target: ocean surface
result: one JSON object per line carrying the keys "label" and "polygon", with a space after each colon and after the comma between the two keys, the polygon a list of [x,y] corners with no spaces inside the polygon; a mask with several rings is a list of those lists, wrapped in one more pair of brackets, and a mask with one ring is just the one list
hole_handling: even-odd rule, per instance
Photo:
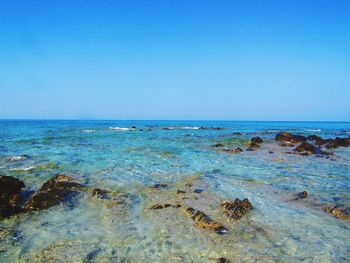
{"label": "ocean surface", "polygon": [[[0,120],[0,175],[14,176],[24,182],[28,191],[38,190],[43,183],[58,173],[70,175],[78,182],[92,188],[99,188],[128,194],[127,205],[112,207],[105,202],[81,193],[71,202],[58,205],[42,211],[22,214],[0,221],[0,262],[214,262],[219,257],[225,257],[234,262],[350,262],[350,223],[333,217],[321,209],[324,204],[350,206],[350,148],[335,148],[332,158],[286,154],[289,149],[278,146],[274,139],[277,132],[282,131],[305,135],[315,134],[325,138],[350,137],[350,123],[304,122],[178,121],[76,121]],[[194,227],[194,222],[179,209],[168,208],[157,211],[148,209],[153,200],[181,197],[170,195],[189,180],[195,180],[205,192],[194,198],[205,200],[198,206],[209,215],[229,228],[228,234],[222,235]],[[254,209],[242,219],[233,221],[222,217],[216,206],[221,200],[248,197]],[[261,148],[236,154],[225,153],[211,146],[217,143],[243,148],[252,136],[260,136],[264,141]],[[148,187],[157,183],[165,183],[175,187],[151,192]],[[307,200],[291,201],[294,194],[303,191],[309,192]],[[28,158],[15,158],[24,155]],[[239,131],[241,135],[232,134]]]}

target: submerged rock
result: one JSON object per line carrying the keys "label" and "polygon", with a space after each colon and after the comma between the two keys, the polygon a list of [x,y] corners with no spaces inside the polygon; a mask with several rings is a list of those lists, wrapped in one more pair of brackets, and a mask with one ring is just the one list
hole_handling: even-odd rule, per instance
{"label": "submerged rock", "polygon": [[187,192],[183,190],[177,190],[177,194],[183,194]]}
{"label": "submerged rock", "polygon": [[238,147],[234,149],[225,149],[222,151],[229,153],[239,153],[243,151],[240,147]]}
{"label": "submerged rock", "polygon": [[153,185],[149,188],[156,189],[166,188],[170,185],[164,183],[158,183]]}
{"label": "submerged rock", "polygon": [[250,142],[253,143],[258,144],[263,143],[263,140],[259,137],[258,136],[256,137],[251,138]]}
{"label": "submerged rock", "polygon": [[221,257],[220,257],[216,259],[216,263],[230,263],[230,262],[227,258]]}
{"label": "submerged rock", "polygon": [[168,203],[161,205],[163,204],[158,203],[153,205],[149,208],[152,209],[161,209],[170,207],[177,208],[181,207],[181,204],[175,204],[177,205],[168,204]]}
{"label": "submerged rock", "polygon": [[191,207],[187,207],[185,210],[186,214],[190,216],[192,220],[196,221],[195,222],[196,227],[210,230],[214,231],[219,234],[223,234],[228,232],[228,229],[226,228],[221,224],[215,221],[208,216],[203,212],[199,210],[197,210]]}
{"label": "submerged rock", "polygon": [[217,147],[215,148],[224,147],[224,145],[220,143],[216,143],[218,144],[215,144],[211,147]]}
{"label": "submerged rock", "polygon": [[349,220],[350,218],[350,207],[344,208],[343,208],[336,206],[332,207],[326,206],[325,208],[324,206],[324,211],[331,214],[333,216],[337,218],[345,220]]}
{"label": "submerged rock", "polygon": [[26,210],[41,210],[58,204],[68,199],[79,192],[79,191],[84,190],[85,187],[82,185],[73,181],[73,178],[63,174],[60,174],[55,176],[49,180],[45,183],[43,185],[39,190],[32,195],[25,205]]}
{"label": "submerged rock", "polygon": [[296,199],[303,199],[307,198],[308,194],[306,191],[301,191],[303,192],[299,192],[296,197]]}
{"label": "submerged rock", "polygon": [[23,182],[20,180],[11,176],[0,176],[0,217],[9,217],[18,213],[22,212],[23,210],[20,206],[20,197],[21,189],[25,186]]}
{"label": "submerged rock", "polygon": [[277,134],[275,138],[276,141],[292,143],[298,143],[306,141],[307,138],[305,136],[299,135],[294,135],[287,132],[281,132]]}
{"label": "submerged rock", "polygon": [[238,132],[233,132],[233,135],[242,135],[242,133]]}
{"label": "submerged rock", "polygon": [[233,201],[225,201],[221,203],[221,207],[225,215],[226,215],[231,218],[238,219],[242,218],[245,214],[246,214],[253,208],[252,205],[248,199],[246,197],[243,201],[237,198]]}

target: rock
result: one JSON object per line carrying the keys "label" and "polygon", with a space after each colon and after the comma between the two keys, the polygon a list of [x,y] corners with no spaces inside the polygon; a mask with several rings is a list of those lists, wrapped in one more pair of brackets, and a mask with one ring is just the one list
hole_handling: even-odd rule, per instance
{"label": "rock", "polygon": [[211,129],[215,130],[224,130],[224,128],[220,127],[215,127]]}
{"label": "rock", "polygon": [[315,141],[315,144],[318,145],[322,145],[326,143],[326,140],[325,140],[319,136],[315,135],[310,135],[309,137],[308,135],[306,139],[310,141]]}
{"label": "rock", "polygon": [[187,207],[185,210],[186,214],[190,216],[192,220],[196,221],[195,222],[195,226],[199,228],[202,228],[212,230],[219,234],[223,234],[228,232],[227,228],[224,227],[224,226],[217,222],[213,220],[203,212],[199,210],[197,210],[191,207]]}
{"label": "rock", "polygon": [[20,197],[21,189],[25,187],[24,183],[20,180],[11,176],[0,176],[0,217],[9,217],[18,213],[22,212],[23,210],[20,205]]}
{"label": "rock", "polygon": [[336,206],[335,206],[332,208],[328,206],[326,206],[323,210],[329,213],[335,217],[341,219],[345,220],[350,219],[350,208],[343,208]]}
{"label": "rock", "polygon": [[223,210],[224,214],[231,218],[238,219],[242,218],[245,214],[246,214],[253,208],[252,205],[248,199],[246,197],[243,201],[237,198],[233,201],[225,201],[221,203],[221,209]]}
{"label": "rock", "polygon": [[203,189],[196,189],[192,192],[194,193],[198,193],[196,194],[201,193],[203,192]]}
{"label": "rock", "polygon": [[296,153],[298,153],[302,155],[317,154],[327,154],[327,153],[321,150],[319,146],[316,146],[311,144],[307,142],[303,142],[293,150]]}
{"label": "rock", "polygon": [[216,263],[230,263],[230,262],[227,258],[221,257],[220,257],[216,259]]}
{"label": "rock", "polygon": [[247,146],[249,148],[258,148],[261,146],[259,144],[254,142],[250,142]]}
{"label": "rock", "polygon": [[325,147],[328,148],[346,147],[348,147],[350,144],[350,137],[346,138],[335,137],[337,138],[333,139],[327,139],[326,141],[325,139],[326,143]]}
{"label": "rock", "polygon": [[238,132],[233,132],[233,135],[242,135],[242,133]]}
{"label": "rock", "polygon": [[248,151],[254,151],[254,148],[249,147],[245,150]]}
{"label": "rock", "polygon": [[239,153],[243,151],[240,147],[238,147],[234,149],[225,149],[222,151],[229,153]]}
{"label": "rock", "polygon": [[275,140],[278,141],[292,143],[298,143],[306,141],[307,138],[305,136],[299,135],[294,135],[287,132],[281,132],[276,135]]}
{"label": "rock", "polygon": [[164,207],[164,206],[158,203],[159,204],[155,204],[150,207],[150,209],[163,209]]}
{"label": "rock", "polygon": [[183,190],[177,190],[177,194],[183,194],[187,192]]}
{"label": "rock", "polygon": [[270,150],[270,151],[267,152],[270,154],[274,154],[274,152]]}
{"label": "rock", "polygon": [[216,147],[216,148],[220,147],[224,147],[224,145],[220,143],[216,143],[218,144],[215,144],[211,147]]}
{"label": "rock", "polygon": [[155,184],[149,188],[157,189],[166,188],[170,185],[162,183],[158,183],[156,184]]}
{"label": "rock", "polygon": [[259,137],[258,136],[256,137],[251,138],[250,142],[253,143],[258,144],[263,143],[263,140]]}
{"label": "rock", "polygon": [[111,192],[107,190],[96,188],[95,187],[92,191],[91,195],[94,197],[97,197],[103,199],[109,199],[110,197]]}
{"label": "rock", "polygon": [[308,194],[306,191],[302,191],[304,192],[299,192],[296,197],[296,199],[303,199],[307,198]]}
{"label": "rock", "polygon": [[73,178],[63,174],[58,174],[49,180],[45,183],[43,185],[40,189],[31,196],[25,205],[25,209],[30,210],[40,210],[45,209],[58,204],[68,199],[76,194],[80,191],[85,190],[85,187],[82,185],[73,181]]}

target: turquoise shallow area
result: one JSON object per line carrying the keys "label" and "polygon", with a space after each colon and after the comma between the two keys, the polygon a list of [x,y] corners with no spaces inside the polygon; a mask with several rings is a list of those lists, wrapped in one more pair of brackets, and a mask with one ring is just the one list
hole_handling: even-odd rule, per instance
{"label": "turquoise shallow area", "polygon": [[[308,156],[287,155],[283,153],[270,154],[264,149],[235,155],[222,153],[210,146],[219,142],[231,147],[242,146],[253,136],[261,136],[267,145],[275,146],[274,137],[279,130],[306,135],[314,134],[326,138],[350,136],[350,123],[290,122],[171,121],[22,121],[1,120],[0,125],[0,174],[14,176],[24,181],[28,190],[38,189],[44,182],[57,173],[69,174],[85,185],[113,190],[121,188],[136,195],[139,187],[156,183],[176,182],[190,176],[199,174],[212,185],[213,194],[221,198],[248,197],[255,208],[248,219],[266,230],[268,238],[253,233],[248,239],[243,232],[245,228],[238,223],[236,229],[243,229],[237,235],[234,243],[220,243],[223,249],[213,246],[209,236],[200,231],[189,238],[185,227],[177,230],[162,225],[161,219],[157,222],[146,220],[141,216],[142,199],[139,195],[135,200],[125,222],[120,222],[97,204],[89,202],[85,197],[78,197],[74,206],[63,204],[38,213],[23,215],[1,221],[0,227],[12,230],[12,237],[0,239],[0,257],[4,262],[27,261],[35,254],[51,245],[64,244],[69,247],[55,252],[56,258],[72,257],[73,262],[81,259],[102,262],[117,260],[128,262],[164,261],[175,262],[215,262],[215,257],[232,249],[242,262],[292,262],[348,262],[350,255],[350,223],[331,217],[318,207],[324,204],[350,206],[350,148],[339,148],[334,151],[334,158],[330,159]],[[287,202],[289,195],[304,190],[309,192],[310,202],[301,203]],[[29,155],[25,160],[11,161],[7,158],[22,155]],[[197,127],[222,127],[224,130],[208,129],[197,129]],[[137,126],[135,130],[117,129]],[[164,131],[164,127],[177,127]],[[243,135],[233,135],[238,131]]]}

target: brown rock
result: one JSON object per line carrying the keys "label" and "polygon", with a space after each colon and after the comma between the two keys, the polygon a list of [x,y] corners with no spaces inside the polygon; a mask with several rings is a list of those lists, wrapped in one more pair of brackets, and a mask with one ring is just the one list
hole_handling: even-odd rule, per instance
{"label": "brown rock", "polygon": [[275,138],[276,141],[286,142],[293,143],[297,143],[306,141],[307,138],[305,136],[299,135],[294,135],[287,132],[281,132],[277,134]]}
{"label": "brown rock", "polygon": [[187,207],[185,210],[186,214],[190,216],[192,220],[196,221],[195,222],[195,226],[199,228],[202,228],[212,230],[219,234],[222,234],[227,233],[228,230],[224,226],[217,222],[213,220],[203,212],[195,209],[191,207]]}
{"label": "brown rock", "polygon": [[251,138],[250,142],[253,143],[258,144],[263,143],[263,140],[259,137],[258,136],[256,137]]}
{"label": "brown rock", "polygon": [[321,150],[319,146],[316,146],[311,144],[307,142],[303,142],[293,150],[295,152],[303,155],[316,154],[327,154],[327,153]]}
{"label": "brown rock", "polygon": [[216,263],[230,263],[230,262],[227,258],[221,257],[220,257],[216,259]]}
{"label": "brown rock", "polygon": [[63,174],[60,174],[55,176],[49,180],[45,183],[43,185],[39,190],[32,195],[25,205],[26,210],[40,210],[45,209],[58,204],[68,199],[79,192],[86,188],[82,185],[73,181],[73,178]]}
{"label": "brown rock", "polygon": [[225,201],[221,203],[221,207],[223,211],[228,217],[236,219],[240,219],[241,218],[246,214],[253,208],[249,200],[246,197],[243,201],[237,198],[233,201]]}

